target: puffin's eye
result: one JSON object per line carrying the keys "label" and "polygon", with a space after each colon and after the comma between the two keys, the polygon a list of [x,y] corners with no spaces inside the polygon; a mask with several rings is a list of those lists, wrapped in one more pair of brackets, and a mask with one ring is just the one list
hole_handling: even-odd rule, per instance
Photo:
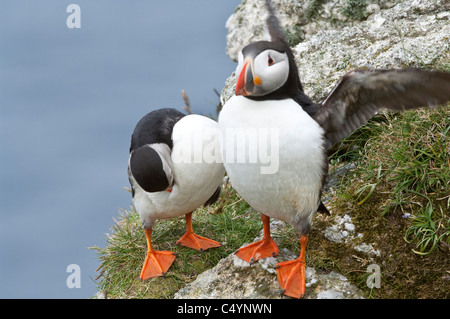
{"label": "puffin's eye", "polygon": [[268,66],[270,66],[274,64],[274,61],[270,56],[269,54],[268,61]]}

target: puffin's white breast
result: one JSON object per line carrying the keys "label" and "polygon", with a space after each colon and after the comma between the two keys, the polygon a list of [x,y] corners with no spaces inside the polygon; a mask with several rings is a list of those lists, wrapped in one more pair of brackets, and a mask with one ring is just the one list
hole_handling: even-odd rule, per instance
{"label": "puffin's white breast", "polygon": [[134,201],[137,209],[141,215],[141,219],[151,221],[156,219],[177,217],[193,211],[202,205],[211,197],[222,182],[225,171],[220,159],[219,131],[217,122],[200,115],[187,115],[178,121],[174,126],[172,135],[173,145],[171,156],[174,178],[174,185],[171,192],[164,191],[160,192],[148,193],[141,189],[135,193]]}
{"label": "puffin's white breast", "polygon": [[[315,212],[318,206],[322,179],[324,159],[323,142],[323,130],[300,106],[291,99],[281,100],[254,101],[241,96],[234,96],[225,105],[219,116],[219,123],[224,139],[222,146],[222,155],[225,168],[230,178],[232,185],[243,198],[254,208],[265,215],[279,219],[289,221],[296,215],[303,215],[307,216]],[[245,140],[247,144],[245,150],[239,143]],[[258,159],[255,163],[255,152],[258,153]]]}

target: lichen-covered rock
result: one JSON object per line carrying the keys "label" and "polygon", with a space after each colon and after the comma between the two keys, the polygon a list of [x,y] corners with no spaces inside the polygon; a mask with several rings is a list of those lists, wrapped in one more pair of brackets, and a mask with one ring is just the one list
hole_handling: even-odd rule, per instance
{"label": "lichen-covered rock", "polygon": [[341,76],[354,69],[394,68],[415,67],[432,67],[449,60],[450,56],[450,43],[449,39],[450,31],[450,12],[445,8],[449,3],[442,0],[432,0],[426,1],[411,0],[398,4],[391,9],[382,10],[372,18],[353,26],[330,30],[320,30],[310,38],[293,48],[301,79],[305,87],[305,92],[314,100],[318,102],[326,96]]}
{"label": "lichen-covered rock", "polygon": [[381,257],[380,250],[374,248],[374,244],[364,242],[364,237],[362,233],[357,233],[355,225],[352,222],[352,220],[349,214],[345,214],[343,217],[337,216],[333,218],[330,222],[330,226],[326,227],[324,231],[324,235],[327,240],[337,243],[349,244],[354,250],[364,253],[371,261],[373,256]]}
{"label": "lichen-covered rock", "polygon": [[176,293],[174,299],[256,299],[279,298],[281,294],[277,282],[276,276],[264,270],[258,262],[251,266],[237,257],[233,253],[224,259],[223,259],[213,268],[204,272],[197,277],[196,280],[186,286]]}
{"label": "lichen-covered rock", "polygon": [[[192,282],[176,293],[174,298],[179,299],[272,299],[290,298],[283,295],[278,283],[275,267],[277,263],[298,258],[291,251],[282,247],[276,234],[286,231],[287,223],[272,218],[271,225],[271,230],[274,240],[280,248],[279,256],[260,259],[251,265],[232,254],[222,260],[213,268],[202,273]],[[364,295],[361,290],[349,282],[346,277],[333,271],[329,272],[316,270],[310,267],[306,267],[306,292],[305,299],[361,299]],[[262,240],[262,231],[255,240]]]}
{"label": "lichen-covered rock", "polygon": [[[201,274],[192,282],[176,293],[174,299],[274,299],[287,298],[289,297],[283,296],[279,287],[274,267],[278,262],[295,258],[293,254],[285,249],[281,249],[277,258],[271,257],[259,260],[251,265],[232,254],[222,260],[213,268]],[[358,299],[363,298],[363,293],[354,285],[349,282],[346,277],[335,272],[320,272],[310,267],[306,267],[306,283],[307,289],[305,299]]]}
{"label": "lichen-covered rock", "polygon": [[[297,43],[308,38],[319,30],[342,27],[346,25],[352,25],[369,16],[380,11],[380,8],[384,9],[392,7],[396,3],[403,1],[401,0],[371,0],[371,1],[359,0],[272,0],[271,3],[277,13],[281,26],[286,32],[288,39],[291,43]],[[227,54],[235,61],[237,61],[237,56],[242,47],[251,42],[267,39],[265,28],[265,21],[267,17],[267,12],[265,8],[264,0],[244,0],[236,9],[233,15],[230,16],[226,23],[228,31],[227,38]]]}
{"label": "lichen-covered rock", "polygon": [[[252,42],[267,39],[265,24],[268,14],[266,9],[264,0],[244,0],[236,9],[233,15],[230,16],[226,23],[226,28],[228,29],[227,40],[227,47],[226,51],[230,58],[237,62],[238,52],[246,45]],[[273,0],[272,4],[277,13],[281,26],[287,30],[293,30],[295,25],[302,25],[306,23],[303,12],[303,1],[299,1]]]}

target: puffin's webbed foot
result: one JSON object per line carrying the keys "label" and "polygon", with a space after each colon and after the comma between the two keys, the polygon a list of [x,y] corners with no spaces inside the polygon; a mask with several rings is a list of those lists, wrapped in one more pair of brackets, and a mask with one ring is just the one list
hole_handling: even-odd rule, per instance
{"label": "puffin's webbed foot", "polygon": [[277,276],[280,287],[283,291],[283,294],[291,297],[298,298],[303,298],[305,291],[305,252],[308,239],[307,235],[301,235],[300,240],[301,249],[300,256],[296,259],[279,263],[277,264],[275,268],[277,272]]}
{"label": "puffin's webbed foot", "polygon": [[255,242],[244,247],[239,249],[235,254],[240,258],[248,262],[253,263],[259,259],[269,257],[273,257],[277,256],[279,252],[278,248],[276,244],[271,237],[270,232],[270,219],[268,216],[261,214],[261,216],[263,223],[264,232],[263,239],[259,241]]}
{"label": "puffin's webbed foot", "polygon": [[207,249],[221,246],[222,245],[218,242],[196,234],[194,233],[192,225],[192,212],[187,214],[186,215],[186,232],[176,243],[184,246],[198,250],[203,251]]}
{"label": "puffin's webbed foot", "polygon": [[141,272],[140,276],[141,280],[145,280],[151,278],[165,275],[176,257],[175,253],[168,251],[159,251],[153,250],[151,243],[151,237],[152,229],[145,229],[145,233],[148,247],[147,254]]}

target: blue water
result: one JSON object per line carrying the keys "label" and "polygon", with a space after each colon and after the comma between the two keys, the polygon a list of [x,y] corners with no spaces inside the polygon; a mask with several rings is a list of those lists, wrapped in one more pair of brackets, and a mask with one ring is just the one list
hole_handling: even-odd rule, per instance
{"label": "blue water", "polygon": [[[225,54],[226,21],[241,0],[198,0],[145,1],[77,0],[67,1],[3,0],[0,16],[0,298],[88,298],[96,293],[96,269],[99,265],[95,251],[86,248],[94,245],[105,247],[107,233],[121,208],[129,208],[131,197],[123,188],[128,186],[127,166],[130,137],[136,123],[146,112],[163,107],[183,107],[180,90],[186,90],[195,114],[214,114],[218,99],[213,89],[221,90],[225,80],[236,66]],[[77,3],[81,9],[81,29],[67,29],[67,5]],[[81,288],[68,288],[66,267],[71,264],[79,264]]]}

